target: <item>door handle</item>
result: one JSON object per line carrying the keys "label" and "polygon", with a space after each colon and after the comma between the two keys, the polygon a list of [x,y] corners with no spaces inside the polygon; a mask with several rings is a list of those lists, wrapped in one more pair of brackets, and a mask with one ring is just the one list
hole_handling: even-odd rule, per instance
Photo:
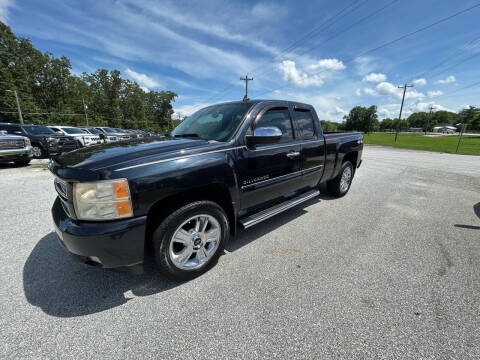
{"label": "door handle", "polygon": [[292,151],[286,154],[286,156],[290,159],[292,159],[300,155],[300,152],[296,151]]}

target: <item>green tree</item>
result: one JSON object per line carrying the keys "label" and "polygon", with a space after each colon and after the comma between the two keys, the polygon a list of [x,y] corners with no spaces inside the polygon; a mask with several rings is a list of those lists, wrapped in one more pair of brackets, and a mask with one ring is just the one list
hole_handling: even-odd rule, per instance
{"label": "green tree", "polygon": [[376,130],[379,128],[379,124],[377,116],[377,107],[373,105],[368,108],[360,106],[357,106],[351,109],[348,115],[344,116],[345,122],[345,129],[349,131],[350,130],[355,130],[362,131],[368,133]]}
{"label": "green tree", "polygon": [[339,124],[337,123],[325,120],[320,120],[320,121],[322,128],[323,131],[331,132],[338,131],[338,128]]}
{"label": "green tree", "polygon": [[122,78],[119,70],[99,69],[90,74],[84,73],[80,77],[72,74],[70,60],[66,57],[55,58],[52,53],[44,53],[34,48],[29,39],[16,36],[7,25],[0,22],[0,121],[17,122],[18,118],[16,111],[15,99],[12,93],[5,90],[17,90],[26,122],[50,124],[75,125],[86,125],[83,102],[88,106],[87,113],[90,125],[145,129],[159,131],[167,131],[173,114],[172,103],[178,95],[170,91],[145,91],[136,83]]}

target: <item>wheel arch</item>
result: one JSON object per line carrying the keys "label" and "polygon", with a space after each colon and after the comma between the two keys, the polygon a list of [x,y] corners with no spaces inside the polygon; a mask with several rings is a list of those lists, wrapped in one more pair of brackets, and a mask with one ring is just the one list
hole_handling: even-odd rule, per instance
{"label": "wheel arch", "polygon": [[207,200],[214,202],[221,206],[227,215],[229,222],[231,235],[235,235],[236,231],[236,217],[234,208],[228,187],[224,184],[220,183],[215,183],[193,188],[183,192],[174,194],[155,202],[150,208],[147,215],[146,245],[150,247],[153,233],[158,225],[175,209],[181,206],[194,201]]}

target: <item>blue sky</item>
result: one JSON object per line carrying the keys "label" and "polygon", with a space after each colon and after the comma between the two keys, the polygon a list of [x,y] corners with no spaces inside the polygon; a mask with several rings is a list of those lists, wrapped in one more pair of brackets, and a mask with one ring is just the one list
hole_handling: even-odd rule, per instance
{"label": "blue sky", "polygon": [[247,74],[255,79],[249,84],[249,97],[290,99],[313,104],[322,119],[338,121],[355,105],[377,105],[380,118],[397,117],[402,93],[396,86],[408,82],[415,86],[407,91],[405,116],[414,111],[425,111],[430,107],[456,111],[468,105],[479,105],[480,85],[461,91],[466,86],[480,80],[480,7],[378,50],[359,56],[371,49],[476,4],[479,0],[402,0],[398,1],[384,0],[290,1],[230,1],[212,0],[201,2],[129,0],[76,1],[62,0],[0,0],[0,19],[10,25],[17,35],[28,37],[37,48],[70,58],[74,73],[91,72],[98,68],[119,69],[125,77],[136,81],[147,90],[174,90],[179,96],[174,105],[175,110],[186,115],[206,104],[243,98],[244,85],[238,78]]}

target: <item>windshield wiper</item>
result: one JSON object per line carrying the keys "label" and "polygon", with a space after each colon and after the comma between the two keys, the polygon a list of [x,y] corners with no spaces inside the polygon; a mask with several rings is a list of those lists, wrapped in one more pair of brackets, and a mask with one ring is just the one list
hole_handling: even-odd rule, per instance
{"label": "windshield wiper", "polygon": [[175,134],[174,137],[178,137],[193,138],[197,138],[202,139],[198,134],[194,133],[185,133],[183,134]]}

